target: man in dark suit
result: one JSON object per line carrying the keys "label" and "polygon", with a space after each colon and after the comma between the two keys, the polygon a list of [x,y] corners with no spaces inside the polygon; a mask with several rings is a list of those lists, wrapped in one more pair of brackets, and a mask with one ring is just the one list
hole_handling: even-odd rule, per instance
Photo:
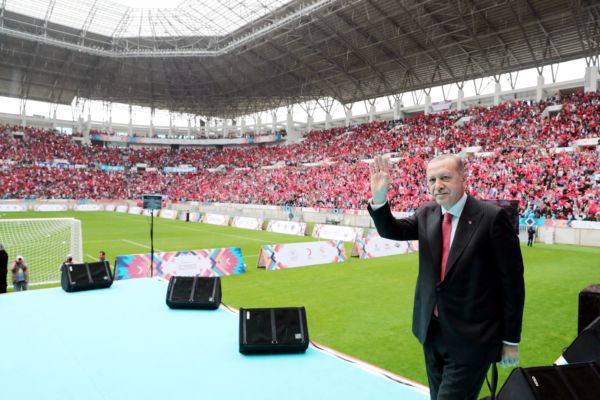
{"label": "man in dark suit", "polygon": [[481,202],[466,194],[466,179],[463,161],[458,156],[444,155],[429,161],[426,174],[429,192],[436,199],[419,208],[413,216],[401,219],[394,218],[387,202],[387,192],[390,185],[388,160],[378,156],[371,166],[371,182],[372,198],[368,208],[377,230],[382,237],[394,240],[419,240],[419,272],[417,280],[413,314],[413,333],[423,345],[431,398],[437,400],[477,399],[490,364],[501,360],[501,366],[515,366],[519,361],[518,345],[520,341],[524,300],[523,264],[518,238],[505,211],[498,207]]}

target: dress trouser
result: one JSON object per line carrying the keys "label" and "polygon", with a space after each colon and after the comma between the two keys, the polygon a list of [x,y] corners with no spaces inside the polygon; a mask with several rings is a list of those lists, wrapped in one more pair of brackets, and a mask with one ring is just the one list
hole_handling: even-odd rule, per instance
{"label": "dress trouser", "polygon": [[491,364],[488,362],[481,364],[472,365],[459,363],[453,360],[448,353],[442,339],[443,332],[441,331],[438,319],[432,316],[427,338],[423,346],[430,391],[431,400],[477,400],[486,375]]}

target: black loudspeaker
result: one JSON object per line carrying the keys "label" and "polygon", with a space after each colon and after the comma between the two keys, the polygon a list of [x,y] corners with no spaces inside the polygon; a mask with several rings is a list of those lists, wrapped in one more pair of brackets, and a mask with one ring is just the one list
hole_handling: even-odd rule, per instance
{"label": "black loudspeaker", "polygon": [[600,365],[600,317],[598,317],[584,329],[573,342],[564,352],[563,357],[569,364],[581,362],[596,362]]}
{"label": "black loudspeaker", "polygon": [[193,277],[171,276],[168,287],[166,301],[167,305],[171,308],[176,309],[218,309],[221,302],[221,284],[220,277]]}
{"label": "black loudspeaker", "polygon": [[61,287],[67,292],[71,292],[96,289],[107,288],[111,286],[113,282],[113,276],[108,261],[100,262],[76,264],[64,265],[61,269]]}
{"label": "black loudspeaker", "polygon": [[600,284],[594,284],[585,288],[580,292],[579,297],[578,333],[579,334],[600,315]]}
{"label": "black loudspeaker", "polygon": [[306,351],[309,343],[309,339],[305,307],[291,307],[287,308],[240,308],[239,343],[239,351],[243,354],[302,353]]}
{"label": "black loudspeaker", "polygon": [[513,369],[496,398],[499,400],[600,400],[600,367],[594,363],[579,363],[557,366],[519,368]]}

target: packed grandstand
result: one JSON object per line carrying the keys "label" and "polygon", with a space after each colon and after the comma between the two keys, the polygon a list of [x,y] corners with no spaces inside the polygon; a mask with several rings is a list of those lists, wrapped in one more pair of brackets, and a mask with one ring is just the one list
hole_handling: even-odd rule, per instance
{"label": "packed grandstand", "polygon": [[[380,121],[307,133],[304,142],[288,145],[220,147],[112,147],[82,144],[63,134],[28,126],[3,125],[0,129],[0,151],[5,155],[0,170],[0,179],[3,183],[0,199],[140,199],[143,193],[164,193],[171,202],[194,201],[205,203],[265,204],[346,209],[365,209],[369,197],[368,162],[376,154],[388,154],[399,163],[392,173],[391,204],[396,211],[414,211],[426,198],[427,190],[423,173],[426,160],[439,153],[460,153],[473,159],[467,164],[471,194],[478,198],[493,199],[519,199],[521,213],[531,212],[547,218],[600,221],[600,184],[596,171],[600,170],[597,145],[578,145],[580,140],[599,138],[600,93],[556,95],[539,102],[527,101],[509,101],[493,107],[477,107],[431,114],[421,114],[394,121]],[[196,172],[180,173],[165,172],[165,167],[192,166]],[[545,108],[557,104],[562,107],[555,113],[544,113]],[[142,162],[144,169],[135,168]]]}

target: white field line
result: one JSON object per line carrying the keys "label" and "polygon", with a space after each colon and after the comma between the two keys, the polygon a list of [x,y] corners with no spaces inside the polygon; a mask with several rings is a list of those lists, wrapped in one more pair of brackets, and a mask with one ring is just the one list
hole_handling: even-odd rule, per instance
{"label": "white field line", "polygon": [[[151,247],[147,245],[137,242],[125,239],[121,239],[121,241],[135,245],[143,248],[150,249],[151,249]],[[156,251],[161,252],[164,251],[160,249],[155,247],[154,250]]]}

